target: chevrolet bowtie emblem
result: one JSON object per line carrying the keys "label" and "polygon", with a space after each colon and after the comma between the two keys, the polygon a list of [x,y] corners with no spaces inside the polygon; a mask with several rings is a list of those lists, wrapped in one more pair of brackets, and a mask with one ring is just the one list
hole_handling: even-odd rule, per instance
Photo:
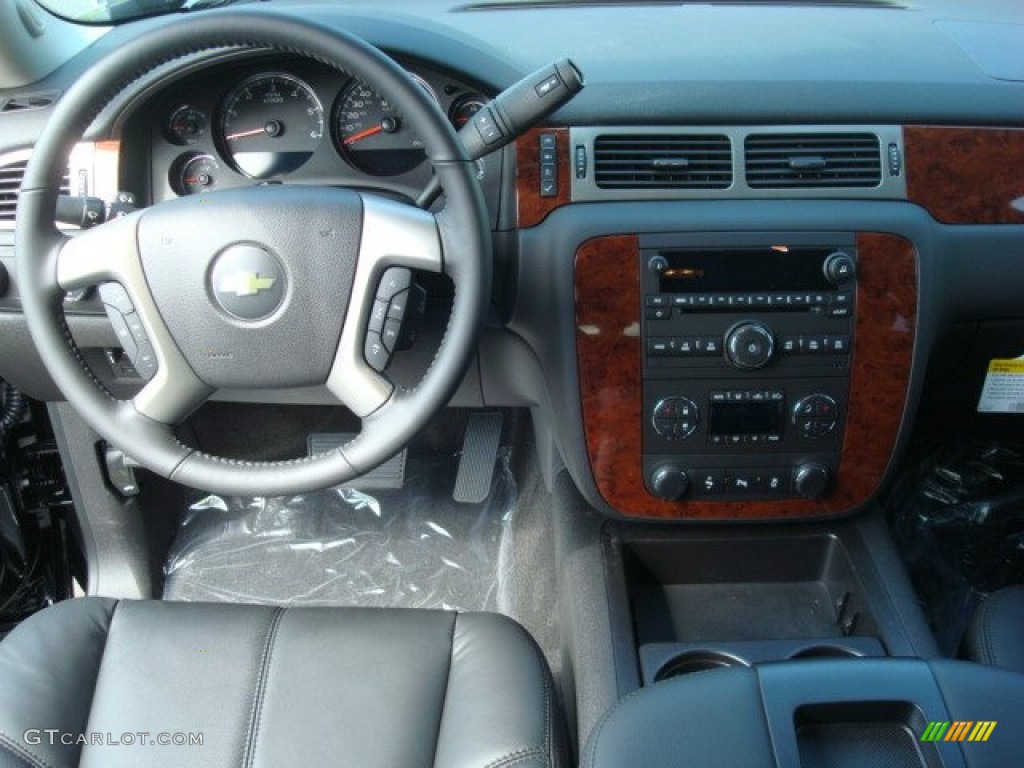
{"label": "chevrolet bowtie emblem", "polygon": [[218,292],[225,293],[232,293],[239,297],[258,295],[262,291],[271,289],[275,283],[277,279],[272,277],[265,277],[256,272],[236,272],[228,275],[222,280],[218,288]]}

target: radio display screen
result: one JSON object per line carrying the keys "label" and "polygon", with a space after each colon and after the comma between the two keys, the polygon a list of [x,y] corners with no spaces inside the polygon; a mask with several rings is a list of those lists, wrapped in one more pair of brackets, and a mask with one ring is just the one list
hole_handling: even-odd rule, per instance
{"label": "radio display screen", "polygon": [[711,403],[709,432],[713,435],[758,435],[781,434],[784,427],[784,408],[782,402],[723,402],[725,403]]}
{"label": "radio display screen", "polygon": [[668,261],[668,267],[659,274],[659,289],[661,293],[720,293],[794,291],[830,291],[836,288],[826,278],[823,271],[824,260],[836,249],[778,246],[756,248],[663,250],[659,253]]}

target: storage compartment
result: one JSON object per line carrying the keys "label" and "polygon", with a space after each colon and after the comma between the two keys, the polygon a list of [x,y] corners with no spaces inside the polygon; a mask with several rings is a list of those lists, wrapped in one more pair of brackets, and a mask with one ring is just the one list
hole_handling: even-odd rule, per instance
{"label": "storage compartment", "polygon": [[922,733],[927,723],[917,708],[905,702],[859,702],[855,704],[828,704],[799,707],[795,715],[795,727],[801,768],[860,768],[864,766],[885,766],[889,768],[930,768],[941,764],[933,745],[920,741],[917,734]]}
{"label": "storage compartment", "polygon": [[699,669],[698,660],[715,659],[713,666],[741,665],[795,658],[825,658],[885,655],[878,628],[846,549],[836,536],[820,535],[728,539],[691,539],[683,541],[628,541],[623,548],[626,583],[635,637],[645,683]]}

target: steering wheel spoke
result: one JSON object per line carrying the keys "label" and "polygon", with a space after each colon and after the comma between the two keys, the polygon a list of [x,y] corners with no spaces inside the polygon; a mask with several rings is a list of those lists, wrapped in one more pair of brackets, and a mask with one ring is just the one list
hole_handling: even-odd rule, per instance
{"label": "steering wheel spoke", "polygon": [[88,287],[107,281],[122,283],[130,292],[135,277],[142,274],[137,240],[138,224],[142,211],[131,215],[118,218],[92,229],[83,230],[74,236],[64,236],[57,255],[56,278],[63,291],[70,291]]}
{"label": "steering wheel spoke", "polygon": [[411,283],[411,270],[442,272],[443,257],[436,217],[417,208],[374,196],[363,195],[363,221],[358,260],[351,296],[336,356],[327,381],[327,388],[344,404],[358,416],[365,417],[375,412],[391,399],[395,387],[381,374],[389,364],[396,339],[394,308],[400,304]]}
{"label": "steering wheel spoke", "polygon": [[147,284],[138,247],[138,223],[144,212],[137,212],[65,239],[57,254],[57,282],[62,290],[68,291],[103,283],[117,283],[101,290],[101,296],[115,325],[115,333],[137,369],[147,383],[131,401],[141,415],[165,424],[176,424],[209,395],[210,389],[193,372],[173,340],[154,302]]}

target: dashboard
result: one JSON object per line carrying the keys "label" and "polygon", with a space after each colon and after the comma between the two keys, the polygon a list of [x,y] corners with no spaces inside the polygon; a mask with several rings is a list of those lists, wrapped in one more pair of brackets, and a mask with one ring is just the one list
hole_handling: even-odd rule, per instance
{"label": "dashboard", "polygon": [[[676,519],[771,519],[843,515],[860,507],[885,485],[940,378],[964,390],[959,415],[970,416],[987,359],[1024,352],[1020,298],[1024,290],[1024,69],[1013,55],[1023,20],[1017,3],[926,1],[855,6],[612,4],[600,10],[559,3],[463,5],[398,0],[385,13],[343,3],[285,1],[280,5],[360,35],[397,59],[458,129],[492,97],[529,72],[566,54],[582,69],[588,85],[572,102],[476,167],[491,218],[495,262],[494,308],[473,367],[454,401],[457,405],[532,408],[555,462],[565,465],[588,502],[609,514]],[[414,201],[431,179],[412,125],[360,81],[308,60],[262,51],[205,51],[137,83],[100,115],[86,138],[96,149],[88,189],[129,190],[144,204],[256,184],[343,185]],[[41,397],[53,400],[10,291],[0,299],[0,373]],[[66,313],[87,359],[102,370],[116,345],[95,297],[68,303]],[[0,157],[23,158],[49,112],[46,107],[1,115]],[[31,91],[62,91],[100,55],[131,39],[131,24],[110,31]],[[821,271],[836,252],[851,258],[856,278],[844,288]],[[314,393],[245,393],[234,396],[276,402],[320,402]],[[12,240],[0,225],[0,256],[11,265]],[[704,287],[679,277],[689,272],[716,275]],[[727,346],[743,337],[754,362]]]}

